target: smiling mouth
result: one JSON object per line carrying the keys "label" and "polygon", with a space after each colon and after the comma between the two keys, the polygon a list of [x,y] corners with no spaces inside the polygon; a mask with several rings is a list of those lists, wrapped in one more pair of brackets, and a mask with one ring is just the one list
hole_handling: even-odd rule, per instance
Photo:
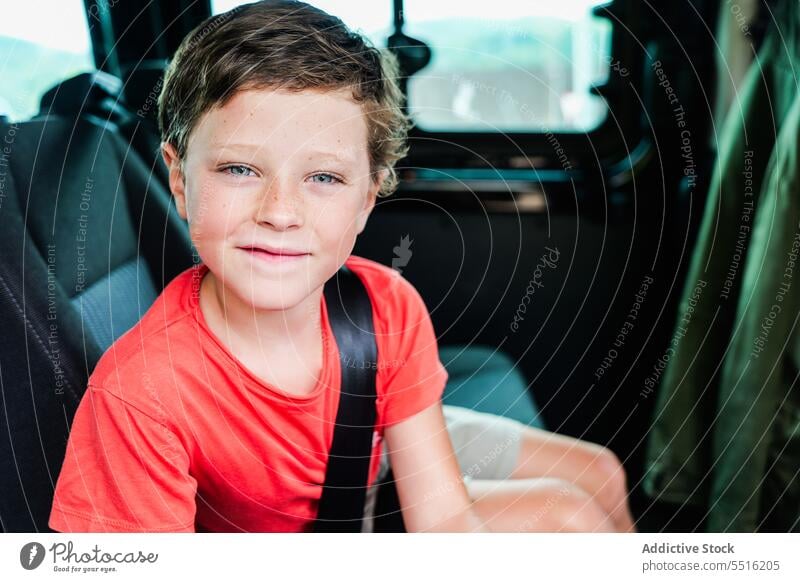
{"label": "smiling mouth", "polygon": [[249,246],[237,247],[246,252],[255,259],[271,262],[294,262],[310,256],[310,253],[295,250],[285,249],[277,249]]}

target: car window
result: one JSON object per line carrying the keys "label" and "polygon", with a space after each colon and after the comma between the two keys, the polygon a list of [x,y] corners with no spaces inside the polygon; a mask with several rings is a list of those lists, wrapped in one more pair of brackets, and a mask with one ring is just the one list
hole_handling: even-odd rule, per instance
{"label": "car window", "polygon": [[436,131],[583,131],[595,128],[606,116],[606,108],[602,99],[589,93],[591,87],[608,79],[611,22],[591,15],[591,8],[602,3],[591,0],[558,0],[554,2],[531,2],[527,0],[494,0],[490,2],[469,3],[458,0],[404,0],[405,33],[428,44],[433,50],[432,62],[409,80],[409,104],[416,123],[424,129]]}
{"label": "car window", "polygon": [[0,75],[3,81],[0,85],[0,115],[4,115],[15,121],[26,119],[38,113],[41,95],[61,80],[94,68],[86,11],[83,0],[25,0],[21,2],[8,2],[3,8],[3,16],[0,20]]}
{"label": "car window", "polygon": [[[607,81],[611,60],[611,24],[607,19],[594,16],[591,9],[608,2],[593,0],[559,0],[555,2],[532,2],[528,0],[498,0],[472,3],[461,0],[404,0],[404,33],[431,46],[433,56],[429,65],[411,77],[408,84],[408,107],[417,126],[427,131],[528,132],[540,133],[588,131],[597,127],[605,118],[608,111],[603,100],[590,92],[590,87]],[[388,0],[358,3],[341,0],[311,0],[313,4],[342,18],[345,23],[369,36],[377,46],[384,46],[392,29],[392,2]],[[236,0],[213,0],[211,5],[216,13],[243,3]]]}

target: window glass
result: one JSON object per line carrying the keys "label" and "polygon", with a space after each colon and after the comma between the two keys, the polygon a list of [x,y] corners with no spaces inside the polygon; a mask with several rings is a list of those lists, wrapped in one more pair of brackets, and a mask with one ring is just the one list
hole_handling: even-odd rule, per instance
{"label": "window glass", "polygon": [[589,93],[590,86],[606,81],[609,72],[611,25],[609,20],[592,16],[591,8],[603,3],[596,0],[558,0],[551,2],[533,2],[529,0],[493,0],[489,2],[464,2],[460,0],[405,0],[405,33],[428,44],[433,52],[431,63],[409,80],[409,105],[416,123],[423,129],[435,131],[585,131],[597,127],[607,114],[603,99]]}
{"label": "window glass", "polygon": [[0,22],[0,77],[3,81],[0,85],[0,115],[6,115],[13,121],[21,121],[38,113],[41,95],[59,82],[76,74],[94,68],[89,29],[83,0],[25,0],[20,2],[6,2]]}

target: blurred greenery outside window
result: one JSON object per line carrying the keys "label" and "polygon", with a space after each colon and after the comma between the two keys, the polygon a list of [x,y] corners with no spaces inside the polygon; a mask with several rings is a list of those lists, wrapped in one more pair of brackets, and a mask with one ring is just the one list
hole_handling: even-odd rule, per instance
{"label": "blurred greenery outside window", "polygon": [[85,6],[83,0],[25,0],[17,2],[7,2],[3,8],[0,20],[0,78],[4,79],[0,87],[0,115],[6,116],[12,121],[22,121],[38,113],[41,96],[60,81],[82,72],[94,69],[94,65]]}

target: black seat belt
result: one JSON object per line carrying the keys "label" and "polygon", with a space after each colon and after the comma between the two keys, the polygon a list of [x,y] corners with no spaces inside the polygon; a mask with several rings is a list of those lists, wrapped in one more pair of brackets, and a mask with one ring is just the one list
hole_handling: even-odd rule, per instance
{"label": "black seat belt", "polygon": [[344,266],[325,284],[324,293],[328,316],[340,355],[341,375],[341,390],[334,432],[323,489],[313,532],[361,532],[364,511],[376,418],[376,373],[378,356],[373,324],[371,303],[365,287],[357,275]]}

